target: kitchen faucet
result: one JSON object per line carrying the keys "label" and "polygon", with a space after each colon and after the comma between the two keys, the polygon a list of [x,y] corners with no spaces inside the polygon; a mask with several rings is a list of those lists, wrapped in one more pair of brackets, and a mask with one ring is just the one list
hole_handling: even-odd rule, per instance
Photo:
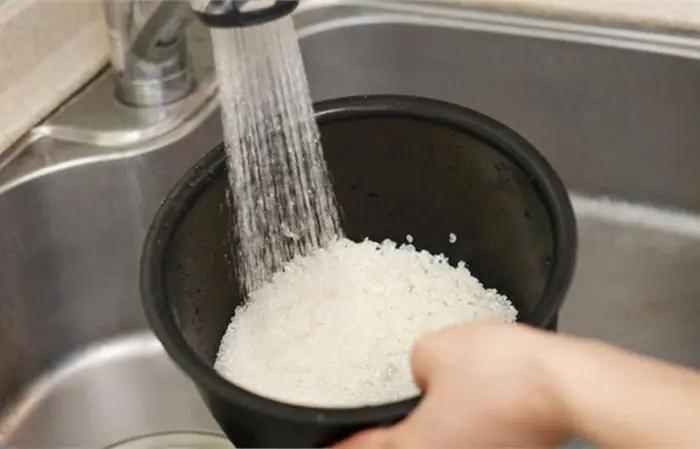
{"label": "kitchen faucet", "polygon": [[188,0],[107,0],[103,0],[111,48],[111,61],[117,75],[117,96],[123,103],[136,107],[162,106],[182,100],[194,89],[195,85],[187,43],[186,32],[189,24],[197,18],[208,27],[221,28],[252,26],[264,23],[291,13],[298,4],[298,0]]}

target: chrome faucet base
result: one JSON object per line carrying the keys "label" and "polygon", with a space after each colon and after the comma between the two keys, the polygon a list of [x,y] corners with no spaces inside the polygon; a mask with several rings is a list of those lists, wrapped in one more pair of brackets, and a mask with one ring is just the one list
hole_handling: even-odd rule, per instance
{"label": "chrome faucet base", "polygon": [[[119,75],[117,86],[117,98],[129,106],[158,106],[171,104],[184,98],[194,90],[194,81],[187,43],[185,39],[181,38],[174,43],[170,61],[162,61],[158,77],[143,73],[135,74],[135,70],[128,72],[123,70]],[[131,69],[139,69],[138,63]]]}
{"label": "chrome faucet base", "polygon": [[183,0],[166,1],[160,0],[104,0],[105,19],[108,29],[111,47],[111,62],[117,74],[117,98],[127,105],[145,107],[166,105],[182,99],[193,91],[194,85],[187,36],[189,25],[195,20],[195,16],[188,3]]}
{"label": "chrome faucet base", "polygon": [[[54,151],[49,162],[42,156],[30,156],[26,149],[34,146],[37,141],[50,139],[80,148],[85,147],[85,157],[92,157],[105,152],[123,152],[125,157],[130,153],[141,151],[153,145],[154,139],[172,139],[174,134],[185,132],[201,120],[200,116],[217,105],[217,86],[209,30],[199,23],[193,23],[186,34],[191,53],[190,60],[192,88],[186,96],[166,104],[136,107],[126,104],[119,96],[119,75],[116,70],[107,69],[81,91],[68,101],[48,119],[34,128],[22,139],[7,151],[0,154],[0,185],[5,181],[2,168],[11,163],[22,166],[21,172],[40,171],[42,166],[56,164],[63,153]],[[21,154],[22,164],[17,164],[17,159]]]}

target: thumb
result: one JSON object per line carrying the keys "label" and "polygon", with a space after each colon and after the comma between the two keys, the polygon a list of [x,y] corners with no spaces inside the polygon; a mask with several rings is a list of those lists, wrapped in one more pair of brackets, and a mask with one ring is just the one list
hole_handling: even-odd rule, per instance
{"label": "thumb", "polygon": [[433,377],[438,376],[441,358],[434,355],[435,345],[440,343],[432,338],[427,338],[414,345],[411,357],[411,364],[415,382],[425,394],[430,388],[434,394],[424,396],[416,408],[401,422],[390,427],[378,428],[362,431],[350,437],[334,447],[336,449],[406,449],[410,448],[423,449],[434,447],[449,449],[457,447],[452,439],[462,425],[462,417],[448,412],[452,404],[445,404],[445,398],[451,398],[449,391],[445,391],[449,385],[439,388]]}
{"label": "thumb", "polygon": [[[426,418],[430,418],[432,411],[432,404],[426,404],[425,396],[417,408],[403,422],[388,428],[378,428],[362,431],[333,446],[334,449],[381,449],[411,447],[404,444],[408,442],[414,445],[419,444],[427,436],[432,434],[429,429],[425,429]],[[419,338],[414,344],[411,351],[411,368],[415,383],[424,394],[428,389],[435,373],[439,372],[440,360],[439,351],[436,351],[440,338],[431,333]]]}
{"label": "thumb", "polygon": [[439,447],[448,449],[452,447],[436,444],[440,440],[433,438],[434,434],[430,429],[425,427],[425,420],[420,417],[416,419],[415,414],[412,414],[413,418],[409,418],[403,422],[387,428],[378,428],[362,431],[333,446],[331,449],[424,449],[432,447]]}
{"label": "thumb", "polygon": [[386,429],[372,429],[370,430],[362,431],[352,436],[333,446],[333,449],[390,449],[390,440],[388,432]]}
{"label": "thumb", "polygon": [[448,345],[446,348],[443,336],[444,330],[443,333],[439,332],[426,334],[418,338],[411,349],[411,368],[414,381],[420,390],[425,394],[431,387],[437,374],[442,371],[446,363],[449,363],[450,358],[446,356],[445,351],[450,349]]}

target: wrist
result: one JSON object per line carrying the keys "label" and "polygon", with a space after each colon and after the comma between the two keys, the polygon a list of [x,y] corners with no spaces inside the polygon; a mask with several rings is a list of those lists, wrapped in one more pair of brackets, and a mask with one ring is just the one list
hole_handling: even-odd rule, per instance
{"label": "wrist", "polygon": [[571,364],[576,351],[572,348],[575,344],[573,338],[566,336],[543,331],[539,331],[541,339],[535,347],[537,353],[535,357],[539,382],[539,391],[545,404],[548,415],[542,418],[554,424],[552,431],[558,434],[562,440],[566,440],[576,433],[575,415],[572,411],[571,404],[571,392],[569,384],[566,380],[565,366]]}

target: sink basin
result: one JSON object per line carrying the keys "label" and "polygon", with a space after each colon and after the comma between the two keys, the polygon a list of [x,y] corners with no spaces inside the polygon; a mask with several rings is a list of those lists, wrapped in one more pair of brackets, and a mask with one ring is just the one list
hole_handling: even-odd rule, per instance
{"label": "sink basin", "polygon": [[[594,337],[673,362],[700,368],[700,277],[694,275],[700,265],[700,163],[700,129],[696,124],[700,106],[700,39],[478,12],[446,2],[356,1],[311,1],[295,14],[314,99],[371,93],[413,94],[448,100],[482,111],[518,130],[546,155],[570,189],[578,217],[580,248],[577,272],[558,324],[562,332]],[[141,244],[152,215],[171,186],[199,156],[219,142],[221,131],[215,99],[203,100],[176,129],[135,140],[129,124],[111,120],[109,129],[90,108],[109,108],[95,100],[111,85],[109,72],[51,118],[0,163],[0,296],[0,444],[27,447],[103,447],[135,436],[168,431],[219,432],[190,382],[173,366],[148,330],[141,308],[137,278]]]}

